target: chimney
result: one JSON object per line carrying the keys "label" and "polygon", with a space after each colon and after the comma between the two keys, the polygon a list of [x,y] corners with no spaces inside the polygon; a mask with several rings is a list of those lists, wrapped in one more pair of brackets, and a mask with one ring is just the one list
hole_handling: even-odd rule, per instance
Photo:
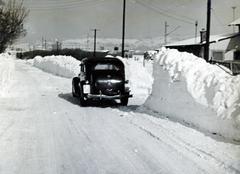
{"label": "chimney", "polygon": [[206,30],[203,28],[200,32],[200,43],[202,43],[206,41]]}

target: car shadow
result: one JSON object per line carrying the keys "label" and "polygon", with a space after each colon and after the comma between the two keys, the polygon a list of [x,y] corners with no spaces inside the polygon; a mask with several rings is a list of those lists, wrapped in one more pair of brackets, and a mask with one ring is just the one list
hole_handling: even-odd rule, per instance
{"label": "car shadow", "polygon": [[66,94],[62,93],[57,95],[59,96],[58,97],[67,101],[75,105],[79,105],[79,100],[75,97],[73,97],[71,93],[64,93]]}
{"label": "car shadow", "polygon": [[[125,106],[120,106],[122,105],[118,102],[114,100],[104,100],[105,99],[101,100],[89,101],[86,107],[97,107],[104,108],[108,107],[117,108],[121,108],[121,110],[127,111],[131,111],[136,109],[138,106],[133,105]],[[62,94],[58,94],[58,97],[67,101],[75,105],[79,105],[80,107],[80,103],[78,98],[77,97],[73,97],[71,93],[60,93]]]}

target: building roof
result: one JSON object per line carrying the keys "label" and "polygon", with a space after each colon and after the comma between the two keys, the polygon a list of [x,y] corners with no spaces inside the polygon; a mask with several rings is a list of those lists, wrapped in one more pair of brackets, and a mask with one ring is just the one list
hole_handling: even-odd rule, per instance
{"label": "building roof", "polygon": [[240,18],[238,18],[238,19],[230,23],[229,26],[233,26],[240,25]]}
{"label": "building roof", "polygon": [[[166,47],[183,46],[200,45],[202,45],[206,43],[204,42],[200,43],[200,37],[196,37],[198,38],[193,38],[180,41],[169,44],[166,45]],[[224,40],[236,37],[240,35],[240,33],[233,33],[229,34],[215,35],[211,35],[210,38],[210,43],[214,43]]]}

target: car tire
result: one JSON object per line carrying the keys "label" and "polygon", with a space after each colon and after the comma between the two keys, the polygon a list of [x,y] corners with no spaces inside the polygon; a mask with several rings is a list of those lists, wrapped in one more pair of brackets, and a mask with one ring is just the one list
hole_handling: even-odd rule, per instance
{"label": "car tire", "polygon": [[78,85],[80,81],[78,77],[74,77],[72,81],[72,95],[73,97],[77,97],[79,94],[79,86]]}
{"label": "car tire", "polygon": [[124,97],[120,99],[120,101],[122,106],[127,106],[128,104],[128,97]]}
{"label": "car tire", "polygon": [[75,90],[73,86],[72,87],[72,95],[73,97],[77,97],[77,95],[76,95],[74,90]]}

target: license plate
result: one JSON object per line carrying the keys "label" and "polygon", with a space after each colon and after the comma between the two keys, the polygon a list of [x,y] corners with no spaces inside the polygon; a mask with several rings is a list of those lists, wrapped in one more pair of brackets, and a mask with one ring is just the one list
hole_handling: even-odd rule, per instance
{"label": "license plate", "polygon": [[90,85],[83,85],[83,93],[85,94],[89,94],[90,92]]}

